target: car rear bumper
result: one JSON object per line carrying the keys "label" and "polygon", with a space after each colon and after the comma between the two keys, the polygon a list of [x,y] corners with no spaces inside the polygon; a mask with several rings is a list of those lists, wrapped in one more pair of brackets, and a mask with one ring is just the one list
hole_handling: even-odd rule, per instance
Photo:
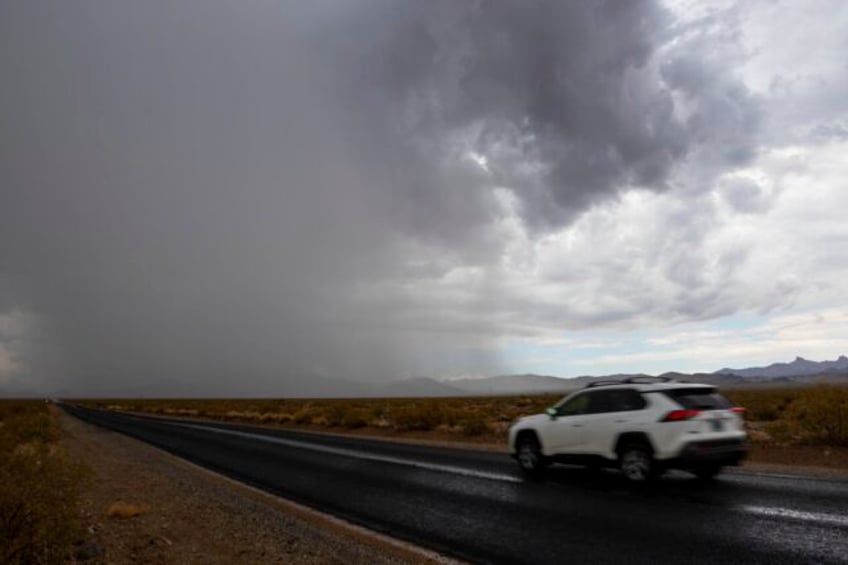
{"label": "car rear bumper", "polygon": [[693,442],[686,444],[675,461],[676,466],[687,467],[696,466],[700,464],[727,465],[740,465],[747,455],[749,450],[749,443],[744,439],[723,439],[721,440],[713,440]]}

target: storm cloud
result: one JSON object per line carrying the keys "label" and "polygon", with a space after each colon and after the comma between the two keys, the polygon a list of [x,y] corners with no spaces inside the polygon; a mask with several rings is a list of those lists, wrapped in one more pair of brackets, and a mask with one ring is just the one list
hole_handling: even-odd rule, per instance
{"label": "storm cloud", "polygon": [[[35,2],[3,3],[0,17],[0,317],[21,330],[1,334],[0,372],[34,389],[83,393],[191,391],[196,394],[274,394],[294,390],[300,380],[327,375],[376,382],[444,370],[497,371],[504,365],[489,344],[508,326],[518,332],[520,307],[536,301],[492,275],[519,239],[528,244],[573,224],[584,215],[634,189],[658,194],[681,188],[705,193],[723,169],[749,164],[759,149],[760,103],[725,63],[733,54],[698,48],[714,40],[707,22],[683,27],[661,3],[650,1],[548,2],[229,2]],[[746,212],[763,210],[755,183],[724,183],[732,205]],[[583,318],[574,307],[556,313],[585,321],[627,317],[636,306],[632,301]],[[665,277],[691,277],[695,265]],[[448,293],[431,290],[453,276]]]}

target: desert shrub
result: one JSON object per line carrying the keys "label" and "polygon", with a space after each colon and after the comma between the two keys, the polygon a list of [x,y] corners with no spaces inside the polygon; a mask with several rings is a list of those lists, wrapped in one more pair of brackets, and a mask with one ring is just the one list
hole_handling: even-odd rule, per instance
{"label": "desert shrub", "polygon": [[848,388],[841,388],[829,386],[820,386],[815,388],[805,390],[789,407],[787,411],[787,419],[790,425],[796,427],[807,441],[814,443],[823,443],[831,445],[848,445]]}
{"label": "desert shrub", "polygon": [[462,434],[469,437],[473,437],[482,435],[489,431],[486,421],[480,418],[464,420],[461,425]]}
{"label": "desert shrub", "polygon": [[392,423],[389,417],[389,413],[382,409],[372,411],[372,415],[368,422],[368,426],[380,429],[385,429],[392,428]]}
{"label": "desert shrub", "polygon": [[786,421],[782,420],[768,422],[763,428],[771,442],[781,445],[793,444],[796,439],[790,426]]}
{"label": "desert shrub", "polygon": [[746,408],[746,416],[750,421],[768,422],[777,421],[786,417],[789,406],[809,389],[808,388],[783,388],[739,389],[723,391],[730,400],[737,404]]}
{"label": "desert shrub", "polygon": [[777,405],[770,405],[757,408],[758,409],[748,409],[746,413],[747,417],[755,421],[768,422],[774,422],[780,419],[782,415],[782,410]]}
{"label": "desert shrub", "polygon": [[392,410],[391,416],[391,420],[395,429],[401,431],[427,431],[435,429],[443,422],[442,412],[438,404],[434,402],[422,402],[420,403],[411,403],[408,405],[401,405]]}
{"label": "desert shrub", "polygon": [[292,422],[293,420],[293,414],[287,413],[279,413],[281,414],[277,414],[278,418],[277,421],[281,424],[288,424]]}
{"label": "desert shrub", "polygon": [[[365,426],[381,429],[392,429],[400,433],[437,430],[451,434],[470,435],[493,433],[503,436],[508,425],[518,417],[540,412],[557,401],[563,395],[540,395],[440,398],[326,399],[119,399],[86,401],[85,404],[100,408],[113,408],[119,406],[126,410],[154,412],[169,410],[175,413],[190,414],[193,410],[199,415],[224,420],[290,423],[296,425],[323,425],[329,427],[341,426],[351,429]],[[483,423],[468,424],[479,420]]]}
{"label": "desert shrub", "polygon": [[430,410],[431,422],[436,422],[435,426],[437,427],[441,425],[450,428],[455,428],[460,425],[460,422],[466,419],[467,415],[462,409],[446,404],[448,405],[440,405],[433,407],[422,407],[422,410]]}
{"label": "desert shrub", "polygon": [[37,401],[1,401],[0,406],[0,442],[4,441],[8,444],[49,443],[57,441],[62,434],[58,424],[48,411],[45,404]]}
{"label": "desert shrub", "polygon": [[295,413],[293,417],[292,422],[297,425],[307,425],[312,423],[313,414],[309,408],[304,408]]}
{"label": "desert shrub", "polygon": [[271,412],[265,412],[260,415],[259,421],[264,424],[284,424],[289,422],[293,419],[291,414]]}
{"label": "desert shrub", "polygon": [[311,422],[312,425],[328,427],[332,425],[330,421],[324,416],[320,415],[321,416],[316,416],[312,417]]}
{"label": "desert shrub", "polygon": [[78,503],[80,485],[84,475],[84,468],[72,459],[55,443],[60,434],[58,422],[43,403],[33,402],[0,402],[0,502],[0,562],[14,564],[64,563],[70,559],[74,542],[80,538]]}
{"label": "desert shrub", "polygon": [[365,410],[358,408],[352,408],[344,414],[341,420],[341,425],[347,428],[356,429],[367,426],[372,416]]}

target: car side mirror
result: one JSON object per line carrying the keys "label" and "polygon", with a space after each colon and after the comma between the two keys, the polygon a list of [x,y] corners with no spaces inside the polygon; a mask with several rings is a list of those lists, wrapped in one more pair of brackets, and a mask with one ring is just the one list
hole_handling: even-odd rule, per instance
{"label": "car side mirror", "polygon": [[551,407],[546,409],[546,413],[549,415],[552,420],[555,420],[559,415],[559,414],[556,408]]}

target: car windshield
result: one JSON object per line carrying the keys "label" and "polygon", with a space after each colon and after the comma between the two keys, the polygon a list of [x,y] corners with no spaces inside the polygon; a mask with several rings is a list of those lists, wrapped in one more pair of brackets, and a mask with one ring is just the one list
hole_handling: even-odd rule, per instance
{"label": "car windshield", "polygon": [[558,414],[563,416],[587,413],[589,406],[589,397],[586,393],[581,395],[565,399],[555,406]]}

